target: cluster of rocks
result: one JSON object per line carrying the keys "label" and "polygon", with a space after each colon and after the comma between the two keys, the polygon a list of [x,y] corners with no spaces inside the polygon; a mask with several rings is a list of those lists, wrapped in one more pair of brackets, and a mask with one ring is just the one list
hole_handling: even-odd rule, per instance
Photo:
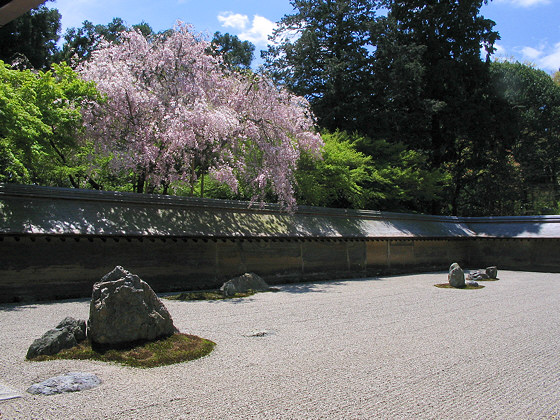
{"label": "cluster of rocks", "polygon": [[[118,266],[93,285],[88,321],[67,317],[55,327],[33,342],[29,348],[26,357],[31,359],[41,355],[53,355],[64,349],[71,348],[87,338],[95,345],[101,345],[105,347],[117,347],[140,341],[150,341],[163,337],[172,335],[177,332],[170,314],[162,302],[148,284],[139,277]],[[260,277],[253,273],[245,273],[226,282],[220,289],[223,295],[229,297],[239,293],[245,293],[249,291],[268,291],[271,287]]]}
{"label": "cluster of rocks", "polygon": [[27,353],[28,360],[41,355],[53,355],[64,349],[73,347],[79,342],[87,338],[94,344],[114,347],[139,341],[150,341],[162,337],[169,336],[177,332],[169,313],[150,286],[136,275],[129,272],[119,266],[104,276],[101,281],[94,284],[90,306],[90,313],[86,329],[86,321],[67,317],[53,329],[48,331],[44,335],[33,342]]}
{"label": "cluster of rocks", "polygon": [[[88,321],[67,317],[54,328],[48,331],[32,343],[28,350],[26,357],[32,359],[42,355],[53,355],[64,349],[71,348],[87,338],[91,341],[92,345],[101,345],[105,347],[117,347],[140,341],[152,341],[178,332],[167,309],[148,284],[138,277],[118,265],[93,286],[89,317]],[[92,373],[70,372],[64,375],[54,377],[33,385],[27,391],[33,394],[50,395],[65,392],[74,392],[94,388],[102,381]],[[253,273],[247,273],[224,283],[220,290],[226,296],[233,296],[237,293],[244,293],[250,291],[266,291],[270,289],[261,277]],[[267,333],[260,333],[254,336],[263,336]]]}
{"label": "cluster of rocks", "polygon": [[463,270],[458,263],[454,263],[449,267],[448,282],[452,287],[461,288],[468,286],[478,287],[477,281],[497,278],[497,267],[493,266],[492,267],[488,267],[484,270],[479,270],[469,273],[465,279],[465,274]]}

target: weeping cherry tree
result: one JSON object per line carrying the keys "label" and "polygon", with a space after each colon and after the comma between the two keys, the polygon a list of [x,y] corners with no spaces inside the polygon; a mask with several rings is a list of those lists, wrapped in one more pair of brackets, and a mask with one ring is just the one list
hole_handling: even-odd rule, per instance
{"label": "weeping cherry tree", "polygon": [[192,189],[208,174],[218,181],[226,184],[235,192],[242,183],[254,192],[254,199],[262,199],[267,188],[277,196],[280,203],[288,207],[294,206],[294,171],[301,151],[320,157],[322,142],[315,130],[312,116],[307,101],[273,85],[269,79],[249,72],[229,71],[220,58],[207,54],[209,44],[192,33],[190,26],[179,24],[174,30],[164,36],[147,37],[136,31],[124,33],[120,44],[104,44],[79,70],[83,78],[94,82],[107,99],[103,104],[93,103],[84,109],[85,139],[94,143],[97,153],[111,157],[111,168],[116,172],[125,170],[134,175],[135,191],[140,192],[168,191],[175,186],[186,183]]}

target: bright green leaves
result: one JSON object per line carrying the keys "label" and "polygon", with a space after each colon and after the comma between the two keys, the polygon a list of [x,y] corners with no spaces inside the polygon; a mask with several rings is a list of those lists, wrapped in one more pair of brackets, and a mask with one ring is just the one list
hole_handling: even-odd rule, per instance
{"label": "bright green leaves", "polygon": [[[400,210],[429,211],[430,201],[440,198],[442,189],[449,181],[449,176],[441,170],[429,170],[425,156],[415,151],[409,150],[402,144],[391,144],[383,140],[373,140],[357,135],[350,135],[344,132],[337,131],[333,133],[324,133],[322,137],[324,141],[323,160],[317,161],[303,155],[300,161],[296,175],[298,186],[298,196],[300,204],[334,207],[366,208],[380,210]],[[366,155],[359,150],[367,151]]]}
{"label": "bright green leaves", "polygon": [[66,186],[73,185],[78,181],[72,177],[77,175],[80,165],[74,160],[79,149],[76,139],[81,126],[80,106],[87,100],[100,100],[94,85],[83,81],[66,65],[53,65],[53,70],[34,72],[30,70],[13,70],[0,61],[0,148],[2,152],[0,163],[0,179],[4,182],[16,182]]}

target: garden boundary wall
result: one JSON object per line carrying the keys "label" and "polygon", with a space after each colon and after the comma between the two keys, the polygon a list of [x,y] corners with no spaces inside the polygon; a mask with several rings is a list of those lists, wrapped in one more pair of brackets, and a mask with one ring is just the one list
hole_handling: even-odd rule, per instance
{"label": "garden boundary wall", "polygon": [[293,214],[282,211],[277,205],[251,206],[245,202],[4,184],[0,184],[0,302],[6,302],[83,297],[91,295],[92,285],[118,264],[145,279],[158,293],[219,287],[227,278],[254,271],[271,284],[301,281],[377,276],[382,274],[446,270],[453,261],[465,268],[479,268],[496,264],[500,269],[560,272],[560,216],[535,216],[467,218],[309,207],[300,206]]}

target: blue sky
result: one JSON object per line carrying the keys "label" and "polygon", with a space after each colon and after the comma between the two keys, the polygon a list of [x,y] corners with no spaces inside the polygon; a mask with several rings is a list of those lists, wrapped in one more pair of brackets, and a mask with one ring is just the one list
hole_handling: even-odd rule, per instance
{"label": "blue sky", "polygon": [[[146,21],[157,31],[167,29],[173,26],[177,20],[192,24],[197,31],[207,33],[210,37],[215,31],[227,32],[237,35],[242,39],[252,41],[256,46],[256,56],[261,49],[266,49],[267,37],[272,31],[276,22],[284,15],[293,12],[289,0],[164,0],[158,1],[136,0],[56,0],[46,5],[59,9],[62,15],[63,33],[67,27],[79,27],[84,20],[89,20],[96,24],[106,24],[114,17],[120,17],[129,25]],[[560,68],[560,0],[493,0],[480,11],[485,17],[494,20],[502,39],[497,43],[498,51],[496,56],[530,63],[552,74]]]}

